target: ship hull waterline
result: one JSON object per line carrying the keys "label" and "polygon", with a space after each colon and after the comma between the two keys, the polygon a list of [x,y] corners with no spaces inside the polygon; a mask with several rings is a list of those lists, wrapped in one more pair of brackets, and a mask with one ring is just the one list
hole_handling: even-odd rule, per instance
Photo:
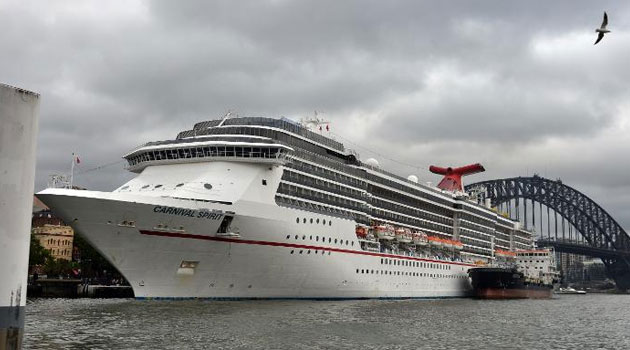
{"label": "ship hull waterline", "polygon": [[[361,250],[355,235],[355,222],[337,217],[319,215],[300,210],[257,203],[245,203],[229,206],[219,204],[160,198],[122,199],[111,193],[55,189],[39,192],[38,197],[91,244],[124,275],[131,285],[137,298],[284,299],[441,298],[446,297],[470,297],[471,287],[467,271],[472,265],[458,262],[371,252]],[[237,237],[216,235],[221,220],[198,214],[209,211],[225,213],[229,210],[234,216],[233,224],[240,231]],[[295,217],[316,217],[332,222],[329,226],[296,223]],[[190,210],[182,215],[165,214],[163,208],[182,208]],[[197,265],[191,269],[184,265],[189,261]],[[160,224],[169,228],[157,229]]]}

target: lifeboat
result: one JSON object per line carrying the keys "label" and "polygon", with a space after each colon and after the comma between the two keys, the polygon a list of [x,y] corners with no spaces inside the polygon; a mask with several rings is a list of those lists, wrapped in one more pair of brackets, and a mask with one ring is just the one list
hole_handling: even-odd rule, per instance
{"label": "lifeboat", "polygon": [[402,243],[410,243],[412,240],[412,234],[410,230],[408,229],[399,228],[395,230],[396,240]]}
{"label": "lifeboat", "polygon": [[360,238],[366,238],[368,233],[367,228],[361,225],[358,225],[356,228],[356,236]]}
{"label": "lifeboat", "polygon": [[453,243],[453,245],[454,249],[458,250],[462,250],[463,248],[463,243],[460,241],[454,241],[456,240],[452,241]]}
{"label": "lifeboat", "polygon": [[442,245],[441,238],[440,238],[436,236],[428,236],[428,240],[431,245],[435,247],[441,247]]}
{"label": "lifeboat", "polygon": [[442,246],[447,249],[449,249],[453,248],[452,240],[448,239],[441,239],[442,243]]}
{"label": "lifeboat", "polygon": [[373,227],[374,232],[375,236],[379,239],[390,240],[394,239],[395,235],[393,227],[389,225],[379,225]]}
{"label": "lifeboat", "polygon": [[496,249],[495,252],[496,255],[507,257],[515,257],[517,253],[513,252],[500,249]]}
{"label": "lifeboat", "polygon": [[412,237],[413,243],[417,245],[424,246],[428,245],[428,241],[427,236],[425,233],[417,231],[412,233]]}

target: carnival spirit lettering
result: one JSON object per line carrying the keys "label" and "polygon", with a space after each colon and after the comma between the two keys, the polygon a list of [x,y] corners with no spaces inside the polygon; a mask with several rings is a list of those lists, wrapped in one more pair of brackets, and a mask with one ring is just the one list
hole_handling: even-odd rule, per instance
{"label": "carnival spirit lettering", "polygon": [[190,209],[160,206],[156,206],[153,210],[154,212],[159,213],[174,215],[200,218],[204,218],[212,220],[218,220],[222,218],[223,214],[221,213],[203,210],[202,211]]}

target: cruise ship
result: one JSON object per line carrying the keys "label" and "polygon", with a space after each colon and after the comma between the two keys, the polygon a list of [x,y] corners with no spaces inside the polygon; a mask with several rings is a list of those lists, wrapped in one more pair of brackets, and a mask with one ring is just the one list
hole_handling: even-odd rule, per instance
{"label": "cruise ship", "polygon": [[198,123],[190,130],[180,132],[175,139],[146,143],[125,155],[128,170],[139,175],[111,192],[50,188],[36,195],[87,240],[124,275],[133,288],[136,298],[205,298],[228,299],[289,298],[320,299],[411,298],[465,297],[470,295],[472,288],[468,275],[469,268],[493,262],[496,249],[511,251],[532,248],[532,233],[462,190],[461,183],[451,169],[433,167],[432,171],[447,175],[437,188],[421,184],[416,176],[402,177],[382,169],[374,159],[362,161],[356,153],[317,129],[317,121],[297,122],[285,118],[227,117]]}

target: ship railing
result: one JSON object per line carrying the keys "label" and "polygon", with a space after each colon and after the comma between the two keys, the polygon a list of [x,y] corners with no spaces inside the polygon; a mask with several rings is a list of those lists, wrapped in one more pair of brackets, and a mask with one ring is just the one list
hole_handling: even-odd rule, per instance
{"label": "ship railing", "polygon": [[182,151],[181,149],[165,150],[148,150],[137,155],[127,158],[128,163],[126,169],[132,171],[142,168],[148,165],[200,162],[215,160],[221,160],[251,162],[278,163],[282,164],[288,162],[288,153],[284,150],[278,149],[263,151],[251,151],[245,152],[241,150],[243,149],[227,151],[224,146],[223,149],[215,147],[198,147]]}

